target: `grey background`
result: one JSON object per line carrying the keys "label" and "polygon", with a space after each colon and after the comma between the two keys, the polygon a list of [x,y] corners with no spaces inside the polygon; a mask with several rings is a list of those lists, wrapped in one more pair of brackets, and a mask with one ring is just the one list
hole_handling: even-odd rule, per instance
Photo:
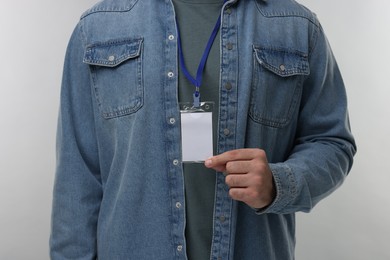
{"label": "grey background", "polygon": [[[47,0],[29,0],[11,1],[1,0],[0,17],[0,259],[48,259],[48,244],[52,189],[55,164],[55,135],[62,67],[65,50],[69,37],[81,13],[97,1],[93,0],[69,0],[65,1]],[[317,13],[330,41],[343,74],[349,96],[349,103],[352,125],[359,147],[354,168],[343,186],[308,214],[297,213],[297,260],[349,260],[383,260],[390,259],[388,244],[390,240],[390,174],[386,163],[389,158],[390,135],[389,104],[390,93],[389,74],[390,49],[389,16],[390,4],[389,0],[351,0],[335,1],[302,0],[301,2]]]}

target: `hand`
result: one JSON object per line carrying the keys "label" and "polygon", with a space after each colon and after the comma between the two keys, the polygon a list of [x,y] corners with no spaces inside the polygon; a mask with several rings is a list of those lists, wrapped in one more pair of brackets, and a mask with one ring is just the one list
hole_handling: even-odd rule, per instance
{"label": "hand", "polygon": [[205,161],[205,166],[226,174],[225,182],[230,187],[229,194],[232,199],[243,202],[253,208],[263,208],[271,204],[275,197],[276,193],[273,180],[273,176],[268,163],[265,152],[260,149],[239,149],[230,151],[224,153],[210,158]]}

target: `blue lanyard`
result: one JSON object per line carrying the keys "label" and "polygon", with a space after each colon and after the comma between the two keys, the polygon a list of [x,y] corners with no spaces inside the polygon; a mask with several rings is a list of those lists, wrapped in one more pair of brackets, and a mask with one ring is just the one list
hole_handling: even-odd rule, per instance
{"label": "blue lanyard", "polygon": [[[200,87],[202,83],[202,80],[204,68],[212,46],[220,27],[221,23],[221,14],[220,14],[214,28],[208,41],[202,57],[196,73],[196,78],[192,77],[192,76],[187,69],[184,60],[181,43],[179,27],[177,23],[178,43],[178,48],[179,54],[180,64],[182,71],[185,76],[195,87],[195,91],[193,94],[193,100],[194,98],[193,107],[200,107]],[[225,2],[228,0],[224,0],[224,4]]]}

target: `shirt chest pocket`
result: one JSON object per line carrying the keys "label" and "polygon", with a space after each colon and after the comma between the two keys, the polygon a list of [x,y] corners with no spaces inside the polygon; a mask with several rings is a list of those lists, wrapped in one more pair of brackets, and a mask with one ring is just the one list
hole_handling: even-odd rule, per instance
{"label": "shirt chest pocket", "polygon": [[136,112],[143,106],[143,94],[144,92],[142,66],[142,54],[143,38],[131,38],[133,39],[114,40],[87,46],[84,57],[84,63],[89,64],[91,69],[94,92],[102,117],[108,119],[128,115]]}
{"label": "shirt chest pocket", "polygon": [[253,49],[253,74],[251,100],[249,115],[252,120],[258,123],[268,126],[278,128],[286,126],[290,121],[299,104],[304,76],[309,74],[309,65],[307,55],[300,52],[283,49],[264,48],[255,46]]}

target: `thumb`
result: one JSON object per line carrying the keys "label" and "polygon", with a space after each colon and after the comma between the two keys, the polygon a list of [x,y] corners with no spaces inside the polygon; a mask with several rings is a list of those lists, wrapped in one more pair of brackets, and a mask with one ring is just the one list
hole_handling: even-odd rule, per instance
{"label": "thumb", "polygon": [[205,167],[214,169],[215,170],[219,172],[223,172],[226,171],[226,162],[220,161],[218,160],[217,156],[215,156],[208,158],[205,162]]}

